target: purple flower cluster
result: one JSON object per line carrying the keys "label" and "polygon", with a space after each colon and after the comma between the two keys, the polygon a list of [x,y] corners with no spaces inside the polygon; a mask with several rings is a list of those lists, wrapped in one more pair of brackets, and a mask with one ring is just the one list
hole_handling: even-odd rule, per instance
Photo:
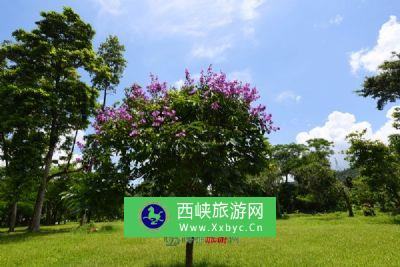
{"label": "purple flower cluster", "polygon": [[139,130],[135,129],[133,129],[129,134],[130,137],[135,137],[139,135]]}
{"label": "purple flower cluster", "polygon": [[117,117],[116,118],[121,120],[130,121],[132,120],[132,116],[129,112],[129,107],[126,105],[122,105],[120,108],[116,109],[116,113]]}
{"label": "purple flower cluster", "polygon": [[162,110],[163,111],[156,110],[151,113],[151,114],[153,121],[152,126],[155,127],[159,127],[168,119],[170,119],[173,123],[178,120],[178,117],[176,116],[176,112],[175,110],[171,110],[171,108],[167,106],[164,106]]}
{"label": "purple flower cluster", "polygon": [[[259,105],[256,107],[251,107],[252,103],[260,97],[256,88],[257,87],[251,87],[249,83],[242,83],[236,80],[231,81],[227,79],[226,74],[222,73],[223,72],[217,73],[213,72],[211,64],[205,73],[201,70],[198,87],[203,88],[204,90],[204,97],[208,97],[210,92],[218,92],[222,94],[227,98],[235,98],[240,99],[247,103],[249,107],[249,111],[250,115],[257,118],[263,131],[269,133],[280,129],[277,127],[273,126],[272,118],[271,114],[266,113],[266,107],[263,105]],[[220,109],[220,104],[216,101],[211,104],[211,109],[216,110]],[[185,74],[190,80],[190,74],[186,69]]]}
{"label": "purple flower cluster", "polygon": [[[150,74],[151,84],[146,87],[147,91],[142,89],[139,85],[135,84],[126,90],[127,101],[118,108],[107,108],[103,111],[99,111],[94,124],[93,125],[97,134],[102,134],[102,126],[108,122],[116,123],[122,121],[124,129],[126,126],[130,137],[136,137],[141,133],[141,129],[146,125],[158,128],[167,123],[175,123],[178,119],[176,112],[168,104],[152,110],[143,109],[144,105],[147,107],[157,106],[161,103],[168,103],[169,96],[166,82],[159,82],[158,77],[152,74]],[[207,101],[211,97],[211,93],[219,95],[227,99],[235,99],[244,103],[248,108],[249,115],[254,119],[264,132],[271,132],[279,129],[273,125],[271,114],[266,113],[266,106],[260,105],[252,108],[252,103],[259,98],[258,92],[256,88],[247,83],[243,83],[236,80],[230,81],[223,72],[217,73],[213,72],[211,65],[206,72],[201,71],[197,84],[192,78],[188,70],[185,70],[185,82],[184,87],[189,89],[189,96],[198,92],[200,97]],[[222,110],[221,101],[212,100],[210,106],[212,110]],[[175,134],[176,137],[182,137],[186,136],[186,131],[180,131]],[[142,101],[136,102],[136,100],[144,100],[145,104]]]}
{"label": "purple flower cluster", "polygon": [[174,135],[179,138],[184,137],[186,136],[186,132],[187,131],[183,130],[178,132]]}
{"label": "purple flower cluster", "polygon": [[127,94],[128,98],[134,99],[141,98],[145,100],[148,100],[148,98],[146,94],[140,85],[136,84],[134,84],[128,89]]}
{"label": "purple flower cluster", "polygon": [[[212,71],[212,66],[210,65],[205,74],[203,70],[200,73],[199,82],[197,87],[205,89],[204,96],[207,97],[210,92],[217,92],[222,93],[225,97],[230,98],[235,97],[243,100],[249,104],[259,98],[258,92],[255,87],[251,88],[250,84],[246,83],[242,83],[236,80],[230,81],[223,72],[217,73]],[[185,72],[186,79],[185,86],[193,85],[194,81],[189,77],[191,77],[189,72],[186,69]],[[192,93],[195,92],[192,88]]]}
{"label": "purple flower cluster", "polygon": [[85,146],[84,144],[79,141],[77,141],[77,144],[78,148],[82,150]]}
{"label": "purple flower cluster", "polygon": [[126,106],[125,104],[120,107],[116,109],[117,108],[105,108],[103,112],[103,110],[98,111],[98,115],[96,117],[96,121],[100,124],[108,122],[110,120],[116,120],[116,119],[128,121],[132,120],[132,117],[128,109],[129,109],[127,105]]}
{"label": "purple flower cluster", "polygon": [[187,86],[192,86],[194,83],[194,79],[192,79],[190,73],[188,69],[185,69],[185,81],[184,85]]}
{"label": "purple flower cluster", "polygon": [[215,103],[214,101],[211,105],[211,109],[216,110],[218,110],[220,107],[219,103],[215,101]]}
{"label": "purple flower cluster", "polygon": [[166,82],[160,83],[157,76],[150,74],[151,81],[150,85],[149,85],[146,87],[149,93],[154,97],[160,96],[158,95],[164,96],[167,91],[167,84]]}
{"label": "purple flower cluster", "polygon": [[267,132],[268,133],[272,132],[270,131],[276,131],[280,128],[273,126],[272,118],[272,115],[268,113],[266,113],[266,107],[263,105],[259,104],[258,106],[250,108],[250,115],[257,118],[259,120],[262,130]]}

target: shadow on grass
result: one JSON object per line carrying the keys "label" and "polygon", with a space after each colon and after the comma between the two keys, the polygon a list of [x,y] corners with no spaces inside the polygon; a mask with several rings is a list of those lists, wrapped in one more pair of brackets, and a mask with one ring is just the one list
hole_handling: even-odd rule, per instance
{"label": "shadow on grass", "polygon": [[12,233],[4,232],[0,233],[0,244],[14,243],[19,242],[23,242],[28,241],[31,237],[45,236],[54,234],[58,234],[67,233],[74,230],[75,226],[70,228],[54,229],[48,229],[42,230],[39,232],[32,232],[25,230],[18,229],[17,231]]}
{"label": "shadow on grass", "polygon": [[[197,263],[196,262],[192,265],[195,267],[226,267],[229,265],[223,264],[214,264],[207,262],[204,261]],[[147,266],[150,267],[162,267],[160,266],[166,267],[164,266],[171,267],[183,267],[186,265],[183,263],[171,264],[167,265],[163,264],[154,263]]]}
{"label": "shadow on grass", "polygon": [[310,219],[320,221],[334,221],[343,220],[345,218],[351,218],[346,216],[347,217],[340,215],[342,214],[331,214],[328,216],[327,216],[324,214],[318,214],[311,216]]}
{"label": "shadow on grass", "polygon": [[278,220],[286,220],[290,219],[290,216],[287,214],[282,214],[281,216],[276,218]]}

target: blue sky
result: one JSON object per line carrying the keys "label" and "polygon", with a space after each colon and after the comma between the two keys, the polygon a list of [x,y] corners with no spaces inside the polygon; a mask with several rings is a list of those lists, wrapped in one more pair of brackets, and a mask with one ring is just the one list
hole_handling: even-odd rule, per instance
{"label": "blue sky", "polygon": [[303,142],[310,137],[324,137],[336,143],[337,151],[346,147],[344,136],[351,131],[368,127],[370,137],[384,140],[392,131],[387,113],[394,104],[390,104],[382,111],[378,111],[373,100],[361,98],[353,92],[359,88],[365,76],[374,74],[379,63],[386,59],[392,50],[400,50],[400,2],[395,0],[337,0],[333,1],[303,0],[222,0],[209,0],[129,1],[125,0],[37,1],[3,0],[0,4],[0,39],[10,39],[11,32],[18,28],[31,29],[40,17],[39,12],[43,10],[61,10],[63,6],[72,6],[84,20],[92,24],[96,32],[95,42],[96,46],[110,34],[117,35],[125,46],[128,65],[117,94],[109,98],[109,104],[122,96],[123,88],[135,82],[147,84],[149,72],[158,74],[161,79],[173,84],[183,78],[185,67],[195,74],[212,63],[215,70],[222,70],[232,77],[248,81],[257,86],[261,95],[260,102],[264,103],[272,114],[275,122],[282,129],[269,136],[271,143]]}

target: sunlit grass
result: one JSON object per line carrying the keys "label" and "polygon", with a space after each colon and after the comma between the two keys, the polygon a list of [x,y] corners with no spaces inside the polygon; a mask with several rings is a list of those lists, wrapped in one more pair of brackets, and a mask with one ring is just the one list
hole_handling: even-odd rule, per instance
{"label": "sunlit grass", "polygon": [[[365,217],[359,214],[352,218],[348,218],[343,212],[319,215],[292,215],[287,219],[278,221],[277,238],[241,238],[239,243],[223,244],[195,244],[194,259],[196,266],[400,266],[400,225],[394,223],[392,218],[385,214],[379,214],[375,217]],[[185,249],[183,244],[174,247],[166,246],[163,239],[132,238],[128,239],[123,237],[123,222],[112,222],[110,223],[96,223],[99,232],[89,232],[83,229],[77,230],[77,224],[42,227],[42,232],[37,234],[28,234],[20,227],[16,233],[10,234],[5,233],[6,229],[0,229],[0,266],[165,266],[181,266],[183,262]]]}

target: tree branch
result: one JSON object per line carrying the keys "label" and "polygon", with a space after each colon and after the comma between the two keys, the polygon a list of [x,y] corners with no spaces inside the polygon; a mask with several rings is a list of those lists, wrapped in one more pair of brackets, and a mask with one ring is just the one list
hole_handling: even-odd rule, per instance
{"label": "tree branch", "polygon": [[48,176],[48,181],[55,177],[60,176],[64,174],[76,173],[82,171],[84,167],[83,166],[77,169],[70,170],[64,169],[64,170],[53,174]]}

